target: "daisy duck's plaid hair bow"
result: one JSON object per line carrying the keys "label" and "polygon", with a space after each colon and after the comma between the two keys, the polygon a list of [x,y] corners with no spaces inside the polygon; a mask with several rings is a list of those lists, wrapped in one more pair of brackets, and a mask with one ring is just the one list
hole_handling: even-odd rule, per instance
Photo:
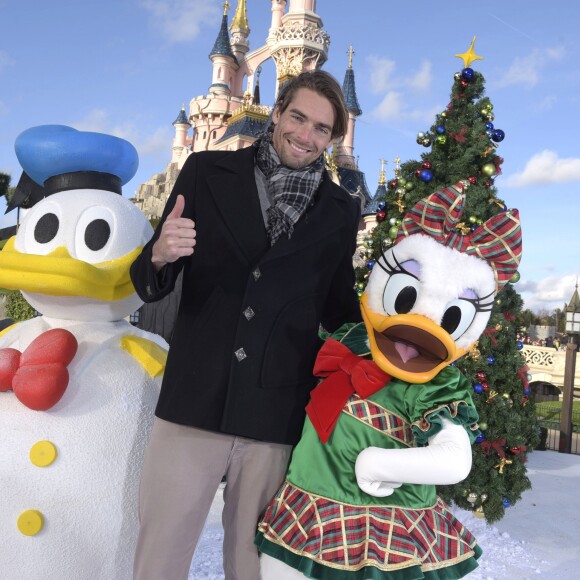
{"label": "daisy duck's plaid hair bow", "polygon": [[488,262],[494,271],[497,291],[501,289],[516,271],[521,259],[522,245],[521,228],[518,209],[510,209],[492,217],[467,235],[461,234],[455,227],[462,217],[465,198],[462,183],[443,188],[418,202],[405,216],[399,229],[395,244],[408,236],[419,233],[430,236],[442,244],[468,254],[474,254]]}

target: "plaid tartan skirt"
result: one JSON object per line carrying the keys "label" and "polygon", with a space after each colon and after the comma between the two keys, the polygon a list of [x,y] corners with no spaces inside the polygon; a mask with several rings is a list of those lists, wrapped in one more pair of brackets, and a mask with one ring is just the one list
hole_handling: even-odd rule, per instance
{"label": "plaid tartan skirt", "polygon": [[437,579],[461,578],[477,567],[476,559],[481,555],[481,550],[470,532],[454,517],[446,504],[439,497],[434,507],[423,509],[409,509],[391,506],[352,506],[310,494],[286,481],[271,502],[259,524],[256,543],[261,551],[281,560],[310,578],[325,579],[347,578],[362,579],[398,578],[407,580],[424,578]]}

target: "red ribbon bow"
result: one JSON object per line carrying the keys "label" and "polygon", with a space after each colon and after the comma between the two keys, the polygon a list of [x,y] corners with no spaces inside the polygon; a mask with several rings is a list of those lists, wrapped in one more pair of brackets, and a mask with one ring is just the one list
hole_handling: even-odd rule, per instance
{"label": "red ribbon bow", "polygon": [[485,330],[483,333],[489,337],[494,347],[497,346],[497,340],[495,336],[494,336],[497,331],[497,329],[492,327]]}
{"label": "red ribbon bow", "polygon": [[324,378],[311,393],[311,399],[306,408],[307,415],[317,432],[322,443],[326,443],[348,398],[355,393],[362,398],[367,398],[385,386],[390,381],[391,376],[383,371],[372,361],[354,354],[348,347],[329,337],[322,347],[317,357],[313,371],[314,375]]}
{"label": "red ribbon bow", "polygon": [[45,332],[32,341],[22,353],[16,349],[10,348],[0,349],[0,391],[12,390],[19,401],[32,410],[47,410],[54,406],[62,397],[68,385],[69,375],[66,367],[72,360],[77,352],[78,344],[73,334],[63,329],[53,329]]}
{"label": "red ribbon bow", "polygon": [[481,443],[481,448],[488,456],[492,449],[502,458],[506,457],[505,456],[505,452],[503,448],[506,442],[504,438],[498,438],[493,442],[485,441]]}

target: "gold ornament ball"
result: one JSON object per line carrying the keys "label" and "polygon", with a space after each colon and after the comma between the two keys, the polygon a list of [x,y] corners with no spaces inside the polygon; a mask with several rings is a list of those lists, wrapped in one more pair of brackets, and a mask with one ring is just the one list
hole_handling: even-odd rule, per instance
{"label": "gold ornament ball", "polygon": [[390,239],[392,240],[396,239],[398,231],[398,227],[396,226],[392,226],[389,230],[388,234]]}
{"label": "gold ornament ball", "polygon": [[477,500],[478,497],[476,493],[472,492],[468,494],[467,499],[468,502],[474,504]]}
{"label": "gold ornament ball", "polygon": [[410,181],[409,181],[405,183],[405,188],[407,191],[411,191],[414,187],[414,183]]}
{"label": "gold ornament ball", "polygon": [[405,178],[401,177],[399,177],[398,180],[398,185],[402,186],[406,186],[405,185],[407,181]]}
{"label": "gold ornament ball", "polygon": [[487,117],[487,115],[491,112],[488,109],[484,108],[480,110],[482,117]]}
{"label": "gold ornament ball", "polygon": [[478,219],[474,216],[471,216],[468,218],[470,223],[475,224],[477,220]]}
{"label": "gold ornament ball", "polygon": [[439,145],[445,145],[447,141],[447,136],[445,135],[441,135],[437,136],[436,140]]}
{"label": "gold ornament ball", "polygon": [[488,177],[491,177],[496,174],[496,168],[494,164],[492,163],[487,163],[483,165],[481,170],[484,175]]}

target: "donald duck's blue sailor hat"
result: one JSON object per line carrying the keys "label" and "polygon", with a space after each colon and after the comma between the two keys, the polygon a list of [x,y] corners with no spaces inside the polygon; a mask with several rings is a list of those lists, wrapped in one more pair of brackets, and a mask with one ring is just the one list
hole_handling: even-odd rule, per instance
{"label": "donald duck's blue sailor hat", "polygon": [[63,125],[44,125],[27,129],[18,136],[15,143],[16,155],[23,169],[23,175],[17,187],[8,211],[27,201],[29,207],[46,196],[61,191],[77,189],[100,189],[122,194],[121,188],[136,174],[138,166],[138,154],[134,146],[126,140],[114,136],[101,133],[82,131]]}

